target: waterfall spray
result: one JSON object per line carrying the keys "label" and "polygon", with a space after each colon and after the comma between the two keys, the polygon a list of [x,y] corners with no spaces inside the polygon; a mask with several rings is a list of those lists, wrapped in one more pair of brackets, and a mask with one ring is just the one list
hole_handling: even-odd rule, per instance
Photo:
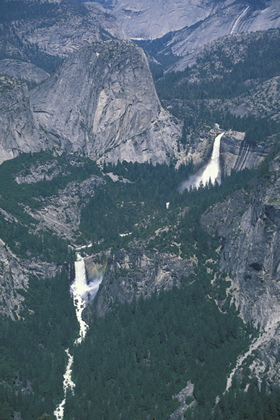
{"label": "waterfall spray", "polygon": [[220,159],[220,145],[221,139],[224,133],[221,133],[216,137],[214,142],[212,154],[210,160],[206,166],[198,174],[191,176],[188,180],[183,182],[180,186],[179,189],[181,192],[186,189],[194,188],[198,188],[201,184],[204,186],[211,181],[213,183],[217,182],[219,183],[221,182]]}
{"label": "waterfall spray", "polygon": [[[76,345],[81,344],[85,337],[89,327],[82,318],[83,311],[89,302],[93,300],[96,295],[103,278],[103,275],[97,276],[93,281],[88,284],[87,281],[86,271],[84,258],[79,254],[77,254],[77,258],[75,262],[75,278],[70,288],[70,292],[72,296],[77,318],[79,325],[79,335],[74,344]],[[58,404],[54,414],[57,420],[63,420],[64,416],[64,408],[69,390],[74,395],[75,384],[72,380],[72,374],[73,356],[70,354],[69,349],[65,349],[68,359],[64,376],[63,385],[64,397],[60,404]]]}

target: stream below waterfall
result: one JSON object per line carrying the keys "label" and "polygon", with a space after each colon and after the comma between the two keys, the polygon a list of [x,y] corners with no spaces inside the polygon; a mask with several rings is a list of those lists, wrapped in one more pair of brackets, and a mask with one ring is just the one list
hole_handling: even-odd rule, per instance
{"label": "stream below waterfall", "polygon": [[[87,281],[86,271],[84,258],[78,253],[75,263],[75,278],[70,288],[70,292],[72,296],[77,318],[79,325],[79,336],[75,339],[74,344],[77,345],[81,344],[85,337],[89,327],[82,318],[83,311],[89,302],[91,302],[95,297],[103,278],[103,275],[98,276],[88,284]],[[54,412],[55,420],[63,420],[64,416],[64,409],[68,392],[74,393],[75,384],[72,380],[72,366],[75,358],[70,354],[69,349],[65,350],[68,359],[63,379],[63,387],[64,397],[60,404],[58,404]]]}
{"label": "stream below waterfall", "polygon": [[[80,345],[85,338],[89,327],[82,317],[83,311],[86,307],[95,297],[103,278],[104,275],[96,276],[94,280],[89,283],[87,281],[86,271],[84,259],[78,252],[75,263],[75,278],[70,288],[70,292],[72,296],[77,318],[79,325],[79,335],[75,340],[73,345]],[[197,188],[201,185],[205,185],[211,181],[212,183],[221,182],[220,165],[220,142],[224,132],[215,137],[212,154],[208,164],[197,173],[181,183],[178,190],[183,191],[184,189]],[[72,379],[72,368],[74,361],[74,357],[70,354],[69,349],[65,350],[68,359],[63,377],[63,388],[64,398],[57,406],[54,412],[55,420],[63,420],[64,416],[64,408],[66,403],[67,395],[70,391],[74,396],[75,384]]]}
{"label": "stream below waterfall", "polygon": [[191,176],[185,181],[180,184],[179,189],[180,192],[184,191],[185,189],[198,188],[202,185],[204,186],[211,181],[212,185],[216,182],[221,183],[220,155],[220,147],[221,139],[224,134],[225,133],[221,133],[215,138],[212,152],[211,157],[207,165],[203,168],[196,174]]}

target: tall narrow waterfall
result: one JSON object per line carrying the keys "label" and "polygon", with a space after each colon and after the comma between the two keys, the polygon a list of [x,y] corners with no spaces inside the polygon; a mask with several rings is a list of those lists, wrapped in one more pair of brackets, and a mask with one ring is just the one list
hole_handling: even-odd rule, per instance
{"label": "tall narrow waterfall", "polygon": [[[76,311],[76,315],[79,325],[79,335],[74,344],[76,345],[81,344],[85,337],[88,329],[88,326],[82,318],[82,313],[89,302],[93,300],[98,290],[103,278],[103,275],[97,276],[93,281],[88,284],[87,281],[85,263],[80,254],[77,254],[77,258],[75,262],[75,278],[73,283],[70,288],[73,299],[73,303]],[[65,349],[68,359],[64,376],[63,384],[64,398],[54,411],[54,415],[57,420],[63,420],[64,416],[64,408],[69,390],[73,395],[74,393],[75,384],[72,380],[72,374],[73,356],[70,354],[69,349]]]}
{"label": "tall narrow waterfall", "polygon": [[219,183],[221,182],[220,159],[220,145],[221,139],[224,133],[221,133],[216,137],[214,142],[212,154],[210,160],[206,166],[197,174],[192,176],[187,180],[182,183],[179,188],[180,192],[186,189],[194,188],[198,188],[201,184],[205,186],[205,185],[211,181],[213,183],[217,182]]}

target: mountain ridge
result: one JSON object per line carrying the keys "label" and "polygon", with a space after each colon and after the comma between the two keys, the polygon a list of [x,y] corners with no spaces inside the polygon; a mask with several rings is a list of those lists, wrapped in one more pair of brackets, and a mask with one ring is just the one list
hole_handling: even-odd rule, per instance
{"label": "mountain ridge", "polygon": [[[23,1],[17,10],[9,7],[17,3],[4,1],[6,13],[0,19],[0,119],[1,155],[0,176],[0,286],[2,298],[0,308],[0,418],[19,420],[52,418],[64,391],[65,367],[69,366],[69,354],[73,355],[73,393],[65,393],[65,418],[154,418],[216,420],[237,416],[254,420],[279,418],[279,274],[280,182],[278,106],[279,86],[278,47],[279,29],[237,34],[258,23],[270,28],[272,11],[276,11],[274,25],[279,25],[279,7],[274,0],[257,2],[203,1],[205,8],[196,14],[198,2],[194,0],[187,5],[194,7],[189,26],[150,43],[150,62],[163,58],[155,85],[143,50],[130,41],[112,14],[116,10],[136,31],[144,23],[153,31],[151,20],[143,22],[146,2],[102,1],[103,6],[56,1]],[[85,263],[86,281],[91,282],[102,273],[103,279],[94,302],[88,302],[83,317],[90,326],[86,338],[79,346],[75,345],[78,327],[70,291],[76,256]],[[221,184],[211,182],[196,189],[179,188],[208,164],[216,136],[223,133],[220,151]],[[166,12],[183,4],[166,1],[160,11],[166,15],[164,30],[172,28],[176,14]],[[224,33],[229,34],[200,49],[201,45]],[[162,1],[148,4],[155,9],[163,5]],[[175,64],[176,54],[188,54]],[[222,28],[217,27],[219,15],[223,20]],[[187,64],[184,73],[176,71]]]}

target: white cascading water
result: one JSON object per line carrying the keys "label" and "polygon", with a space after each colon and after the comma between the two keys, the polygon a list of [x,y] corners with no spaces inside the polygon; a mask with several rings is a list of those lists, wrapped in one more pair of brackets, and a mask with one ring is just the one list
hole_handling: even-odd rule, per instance
{"label": "white cascading water", "polygon": [[[88,303],[92,301],[96,295],[103,278],[103,276],[96,277],[93,281],[88,284],[87,281],[85,264],[84,260],[80,254],[77,254],[77,258],[75,262],[75,279],[70,288],[73,299],[73,303],[76,311],[76,315],[79,325],[79,335],[73,344],[77,345],[81,343],[84,339],[88,330],[88,326],[82,318],[82,313]],[[63,420],[64,416],[64,409],[68,391],[74,394],[75,383],[72,380],[72,374],[73,356],[70,354],[69,349],[65,349],[68,359],[64,376],[63,384],[64,398],[54,411],[54,415],[57,420]]]}
{"label": "white cascading water", "polygon": [[250,7],[251,6],[247,6],[237,18],[234,23],[230,32],[230,34],[233,34],[239,23],[242,18],[243,18]]}
{"label": "white cascading water", "polygon": [[74,394],[75,383],[72,380],[72,374],[73,356],[69,353],[69,349],[66,349],[65,351],[67,355],[68,359],[68,363],[67,364],[65,373],[63,377],[64,378],[63,383],[64,397],[61,403],[59,404],[54,412],[54,416],[55,416],[57,420],[62,420],[64,416],[64,408],[66,401],[66,399],[67,391],[71,391],[72,394]]}
{"label": "white cascading water", "polygon": [[210,160],[204,169],[197,174],[192,176],[187,180],[182,183],[179,187],[180,192],[186,189],[195,188],[199,188],[201,184],[204,186],[211,181],[214,185],[215,182],[221,183],[220,158],[220,145],[221,139],[224,133],[220,133],[215,139],[213,147],[212,155]]}

